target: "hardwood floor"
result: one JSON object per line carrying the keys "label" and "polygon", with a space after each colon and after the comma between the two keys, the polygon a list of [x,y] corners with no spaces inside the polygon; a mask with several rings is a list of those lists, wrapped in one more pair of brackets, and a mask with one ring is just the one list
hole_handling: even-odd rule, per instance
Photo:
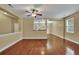
{"label": "hardwood floor", "polygon": [[[66,52],[64,41],[64,39],[62,39],[54,35],[50,35],[52,34],[48,35],[48,39],[47,44],[48,42],[50,47],[51,45],[51,47],[47,48],[47,52],[46,50],[47,54],[52,55],[65,55],[65,50]],[[48,47],[48,46],[47,45],[47,47]]]}
{"label": "hardwood floor", "polygon": [[70,53],[71,53],[70,50],[68,52],[66,48],[69,48],[75,52],[73,53],[78,55],[79,53],[79,45],[76,44],[71,42],[58,37],[54,35],[49,35],[48,37],[48,41],[47,39],[43,40],[45,39],[24,39],[12,46],[4,51],[0,53],[0,55],[64,55]]}
{"label": "hardwood floor", "polygon": [[22,40],[16,44],[6,50],[1,53],[3,55],[37,55],[41,54],[42,53],[40,52],[44,50],[44,52],[46,48],[46,44],[47,40],[37,39],[24,39]]}
{"label": "hardwood floor", "polygon": [[71,51],[73,51],[75,55],[79,55],[79,45],[75,43],[71,42],[67,40],[65,42],[66,47],[67,47],[71,49],[73,50]]}

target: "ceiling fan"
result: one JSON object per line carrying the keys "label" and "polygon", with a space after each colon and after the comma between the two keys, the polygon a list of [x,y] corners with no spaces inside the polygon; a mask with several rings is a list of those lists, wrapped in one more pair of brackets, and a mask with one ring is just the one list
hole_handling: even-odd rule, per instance
{"label": "ceiling fan", "polygon": [[[32,16],[36,18],[36,16],[41,16],[43,15],[39,12],[40,11],[34,8],[33,8],[29,10],[25,10],[24,12],[25,12],[27,16]],[[11,4],[7,4],[11,7],[13,8],[15,7]]]}
{"label": "ceiling fan", "polygon": [[24,11],[29,14],[26,16],[32,16],[36,18],[36,16],[42,16],[41,12],[40,14],[39,11],[36,9],[32,9],[28,11]]}

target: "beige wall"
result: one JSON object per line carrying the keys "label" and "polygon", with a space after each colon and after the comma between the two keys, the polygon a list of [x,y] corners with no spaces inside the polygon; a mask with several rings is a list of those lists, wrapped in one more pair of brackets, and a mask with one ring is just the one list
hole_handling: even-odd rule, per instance
{"label": "beige wall", "polygon": [[[71,40],[71,41],[75,41],[75,42],[79,43],[79,12],[76,13],[70,16],[74,17],[74,27],[75,31],[74,32],[76,33],[69,33],[65,32],[65,38]],[[65,21],[67,18],[66,16]]]}
{"label": "beige wall", "polygon": [[52,28],[53,24],[52,26],[53,22],[48,20],[47,21],[47,34],[52,34]]}
{"label": "beige wall", "polygon": [[53,25],[52,23],[52,32],[51,33],[62,38],[64,37],[64,20],[59,20],[61,21],[52,21]]}
{"label": "beige wall", "polygon": [[23,33],[23,19],[18,19],[19,25],[19,31]]}
{"label": "beige wall", "polygon": [[13,33],[14,31],[14,23],[19,23],[19,20],[17,19],[12,18],[2,13],[4,12],[0,11],[0,36],[2,34]]}
{"label": "beige wall", "polygon": [[12,19],[8,17],[1,13],[0,14],[0,34],[2,34],[11,33],[12,31],[12,22],[11,24],[12,20]]}
{"label": "beige wall", "polygon": [[47,37],[46,31],[34,31],[33,28],[33,18],[26,18],[28,19],[24,19],[23,22],[23,37],[28,37],[26,38],[31,37],[29,38],[34,37]]}

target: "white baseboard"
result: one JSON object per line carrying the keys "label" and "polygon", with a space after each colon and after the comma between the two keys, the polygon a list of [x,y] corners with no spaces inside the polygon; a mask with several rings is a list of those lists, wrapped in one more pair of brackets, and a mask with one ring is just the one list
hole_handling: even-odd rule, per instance
{"label": "white baseboard", "polygon": [[23,39],[47,39],[47,37],[23,37]]}
{"label": "white baseboard", "polygon": [[64,39],[64,37],[60,35],[55,34],[51,33],[54,35],[63,39]]}
{"label": "white baseboard", "polygon": [[69,39],[70,38],[65,38],[65,39],[74,43],[79,44],[79,42]]}
{"label": "white baseboard", "polygon": [[15,44],[21,40],[23,39],[21,38],[16,41],[12,42],[12,43],[5,46],[4,48],[0,49],[0,53],[1,52],[5,50]]}

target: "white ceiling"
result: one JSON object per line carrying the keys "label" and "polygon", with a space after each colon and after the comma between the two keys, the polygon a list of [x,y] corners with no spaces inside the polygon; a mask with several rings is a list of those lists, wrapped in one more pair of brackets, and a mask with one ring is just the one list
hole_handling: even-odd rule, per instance
{"label": "white ceiling", "polygon": [[26,18],[27,17],[26,14],[28,14],[24,12],[27,10],[31,10],[29,9],[35,8],[39,10],[41,14],[42,12],[43,16],[44,17],[48,17],[61,18],[65,16],[67,16],[79,10],[79,4],[12,4],[13,8],[7,5],[4,6],[7,7],[13,11],[15,11],[15,12],[18,16]]}

